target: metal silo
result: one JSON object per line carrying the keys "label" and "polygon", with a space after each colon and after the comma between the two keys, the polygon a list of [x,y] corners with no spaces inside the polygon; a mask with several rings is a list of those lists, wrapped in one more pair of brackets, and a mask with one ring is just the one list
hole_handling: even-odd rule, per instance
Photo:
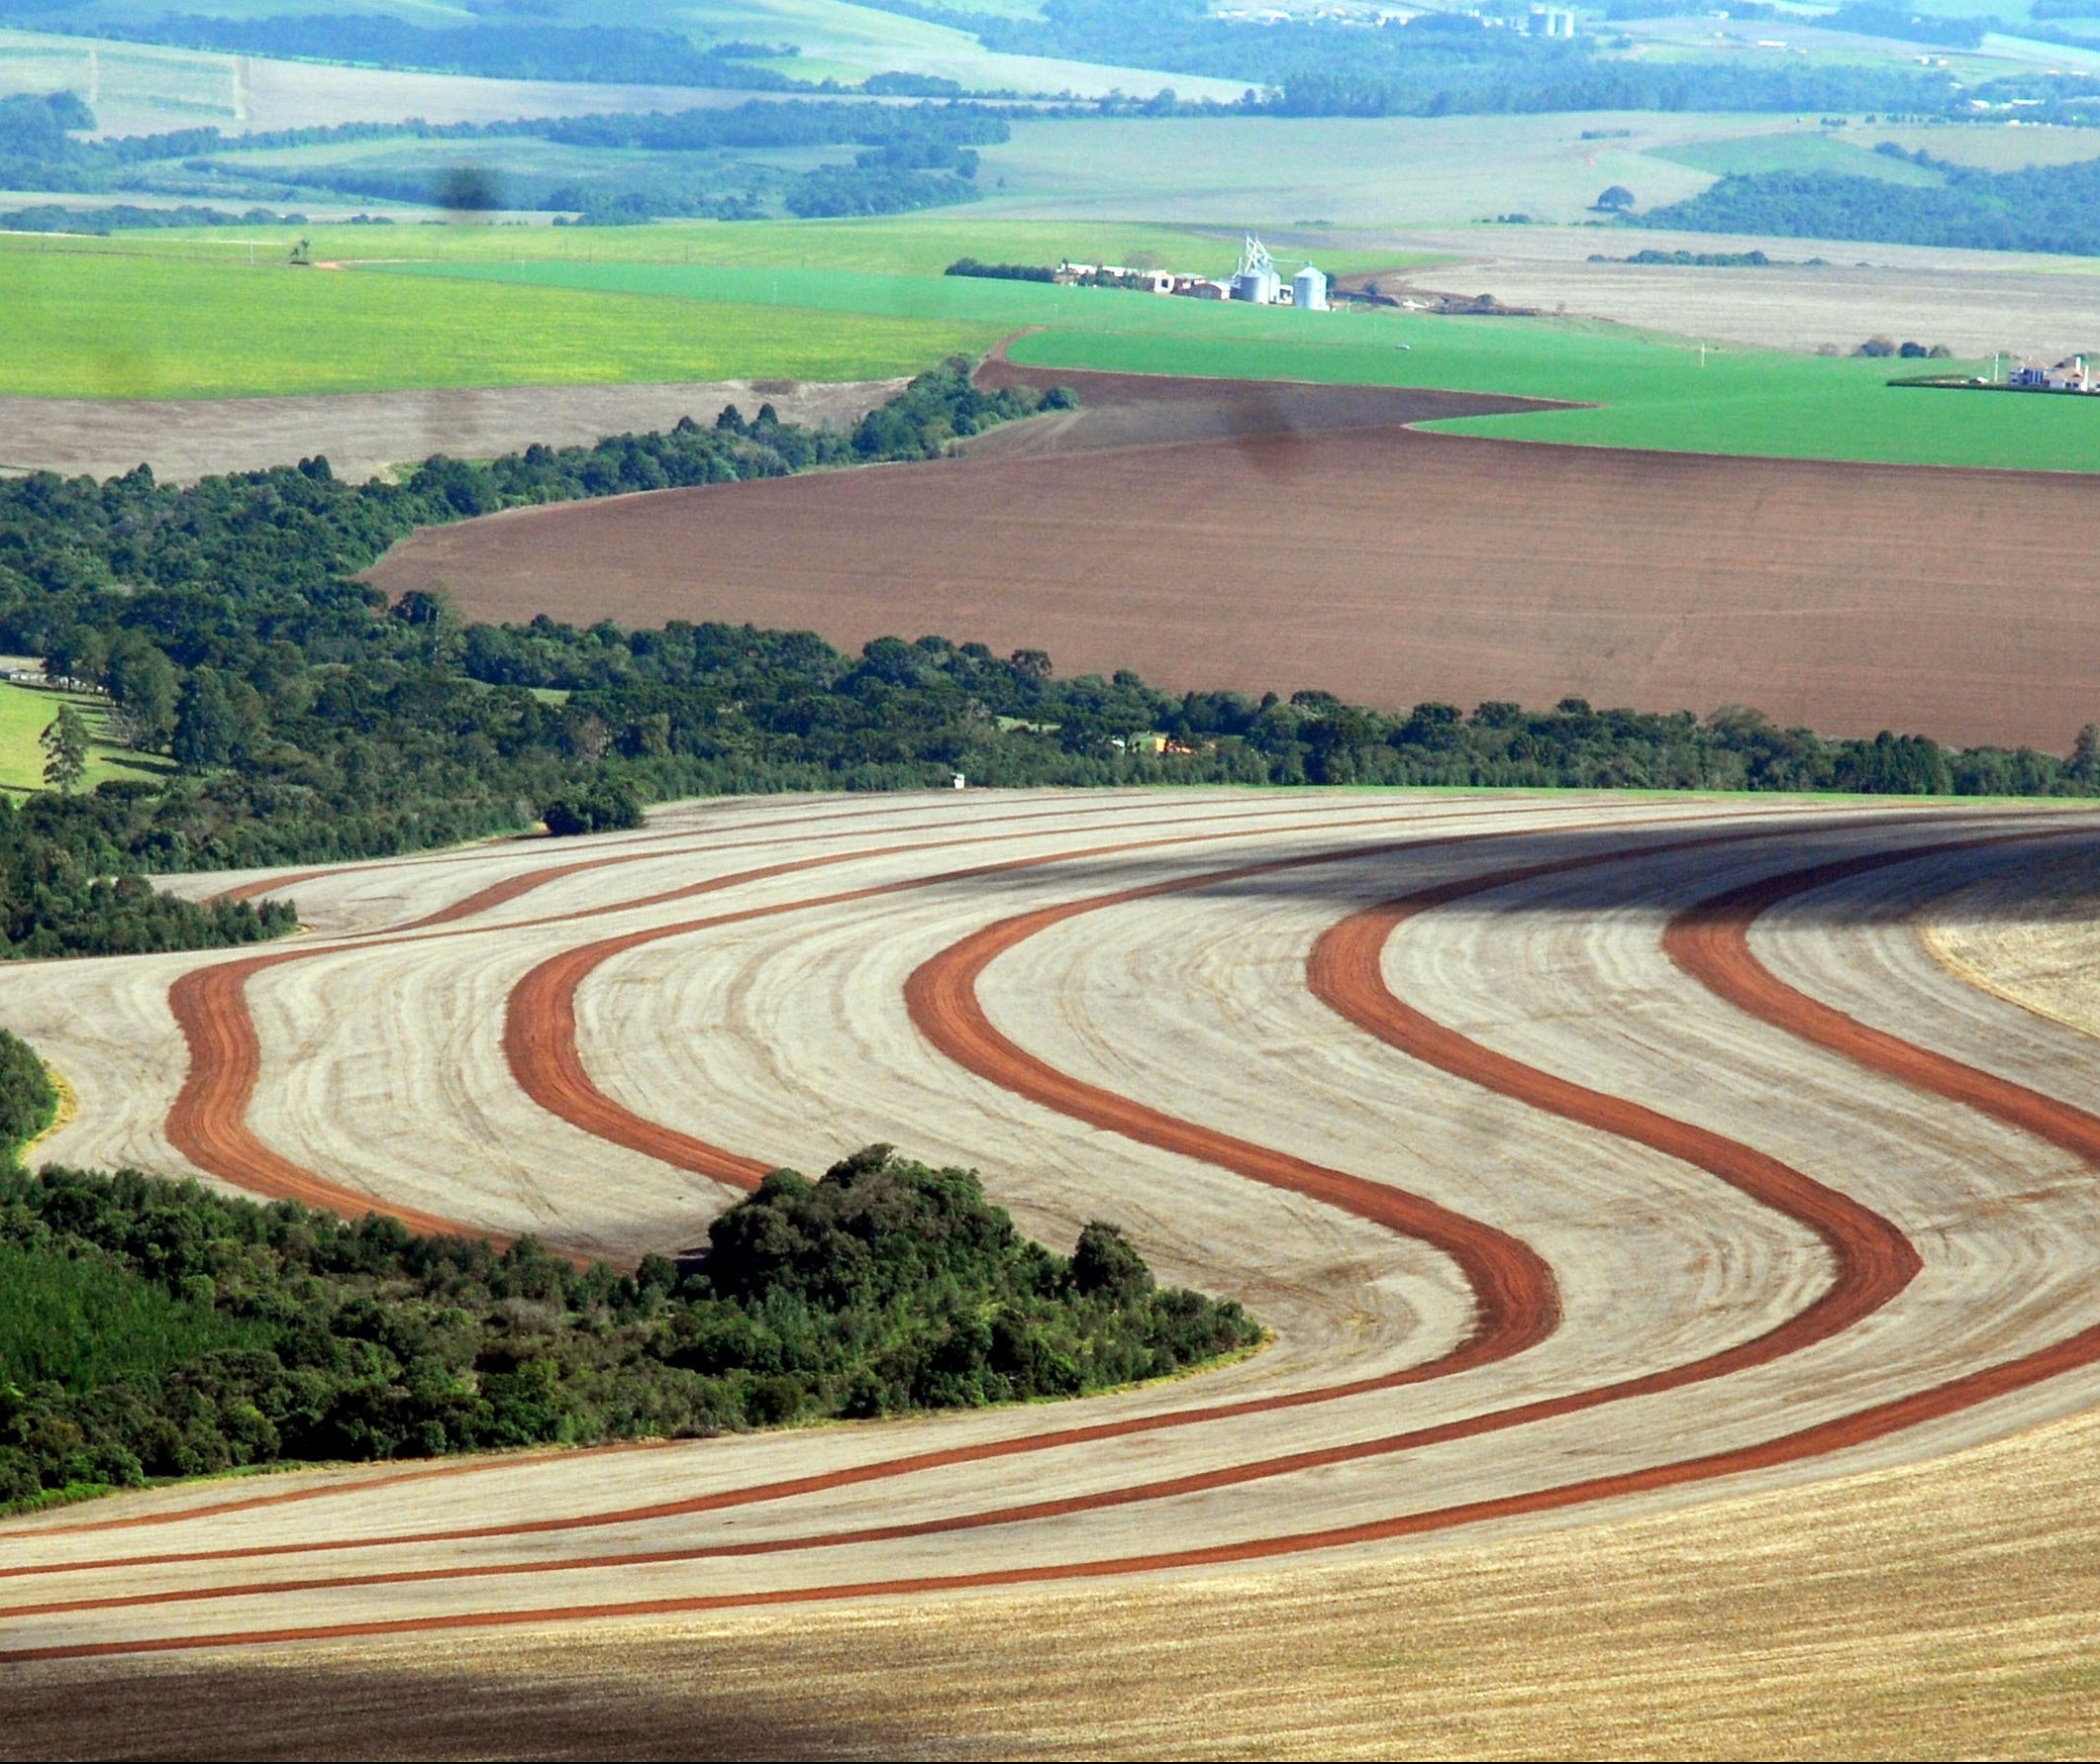
{"label": "metal silo", "polygon": [[1323,311],[1328,310],[1328,279],[1324,273],[1312,265],[1307,265],[1298,271],[1292,280],[1292,305],[1300,310]]}

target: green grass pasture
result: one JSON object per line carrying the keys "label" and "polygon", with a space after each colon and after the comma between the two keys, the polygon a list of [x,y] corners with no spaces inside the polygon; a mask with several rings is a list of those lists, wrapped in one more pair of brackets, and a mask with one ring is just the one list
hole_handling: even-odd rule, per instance
{"label": "green grass pasture", "polygon": [[848,380],[911,372],[951,351],[986,348],[998,333],[985,325],[893,316],[846,306],[800,314],[718,301],[707,306],[548,286],[477,285],[470,294],[455,280],[305,269],[224,253],[217,262],[53,247],[50,241],[0,242],[0,310],[8,314],[8,347],[0,352],[0,393],[169,398],[536,383],[563,384],[763,376]]}
{"label": "green grass pasture", "polygon": [[87,719],[91,736],[90,760],[83,789],[111,779],[151,779],[168,769],[170,762],[100,739],[108,702],[100,698],[0,683],[0,789],[25,792],[43,789],[45,759],[40,737],[56,717],[61,706],[69,702]]}

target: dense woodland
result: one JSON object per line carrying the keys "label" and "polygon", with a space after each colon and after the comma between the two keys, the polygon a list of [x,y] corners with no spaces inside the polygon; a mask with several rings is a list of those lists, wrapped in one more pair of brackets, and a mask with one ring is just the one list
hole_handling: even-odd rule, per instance
{"label": "dense woodland", "polygon": [[[289,1203],[260,1205],[127,1171],[114,1177],[63,1169],[0,1172],[0,1511],[104,1487],[276,1463],[435,1456],[464,1450],[700,1435],[737,1428],[1072,1396],[1179,1371],[1255,1344],[1260,1330],[1236,1303],[1156,1287],[1142,1257],[1113,1225],[1089,1223],[1068,1258],[1022,1238],[970,1170],[927,1168],[873,1145],[811,1181],[785,1170],[708,1225],[706,1251],[682,1262],[651,1255],[631,1273],[566,1261],[527,1238],[499,1250],[483,1239],[422,1237],[375,1214],[355,1223]],[[0,1112],[40,1126],[34,1089],[48,1083],[28,1048],[0,1030]]]}
{"label": "dense woodland", "polygon": [[1639,224],[1665,229],[1866,241],[1958,247],[2093,254],[2100,251],[2100,159],[2003,172],[1975,169],[1884,142],[1874,150],[1936,170],[1944,180],[1940,187],[1899,185],[1873,177],[1785,172],[1728,175],[1696,197],[1639,216]]}

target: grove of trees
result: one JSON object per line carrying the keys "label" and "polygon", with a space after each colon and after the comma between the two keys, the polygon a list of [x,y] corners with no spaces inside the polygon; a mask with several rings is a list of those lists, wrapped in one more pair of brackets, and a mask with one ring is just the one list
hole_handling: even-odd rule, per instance
{"label": "grove of trees", "polygon": [[[0,1512],[111,1486],[272,1463],[431,1456],[466,1450],[700,1434],[755,1426],[1070,1396],[1179,1371],[1254,1345],[1260,1329],[1235,1303],[1157,1287],[1140,1254],[1113,1225],[1089,1223],[1068,1258],[1022,1237],[971,1171],[915,1164],[878,1144],[843,1160],[815,1182],[783,1170],[709,1225],[709,1251],[684,1266],[653,1255],[629,1272],[567,1261],[527,1237],[500,1251],[482,1239],[418,1236],[377,1214],[355,1223],[286,1202],[265,1206],[128,1171],[112,1176],[62,1169],[0,1172]],[[35,1091],[49,1084],[28,1048],[0,1030],[0,1127],[33,1131],[49,1115]]]}

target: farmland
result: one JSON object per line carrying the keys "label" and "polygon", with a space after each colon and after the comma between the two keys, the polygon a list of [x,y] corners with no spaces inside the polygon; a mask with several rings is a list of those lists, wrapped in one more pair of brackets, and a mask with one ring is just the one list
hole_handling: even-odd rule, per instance
{"label": "farmland", "polygon": [[[1452,1548],[1520,1549],[1546,1575],[1569,1521],[1664,1524],[1686,1502],[1745,1494],[1798,1501],[1803,1483],[1870,1471],[1905,1516],[1931,1511],[1935,1483],[1885,1474],[2079,1411],[2093,1392],[2088,1161],[2100,1154],[2082,1036],[1948,975],[1917,940],[1907,911],[1993,878],[2032,877],[1992,910],[2017,914],[2093,835],[2087,811],[1388,794],[970,795],[686,808],[590,846],[515,844],[304,874],[294,884],[314,937],[256,954],[68,963],[0,974],[3,1008],[72,1081],[81,1109],[39,1157],[192,1168],[260,1192],[328,1192],[619,1253],[684,1236],[770,1162],[819,1167],[837,1146],[880,1136],[999,1172],[994,1197],[1044,1236],[1101,1213],[1121,1221],[1165,1274],[1238,1293],[1276,1326],[1275,1345],[1227,1371],[1090,1403],[575,1456],[346,1471],[132,1495],[0,1527],[13,1659],[444,1624],[506,1628],[623,1613],[664,1618],[904,1594],[918,1600],[1144,1570],[1201,1606],[1199,1576],[1254,1562],[1399,1576],[1466,1572]],[[1726,1627],[1691,1604],[1656,1665]],[[1684,1537],[1767,1534],[1724,1511]],[[269,878],[195,877],[198,895]]]}
{"label": "farmland", "polygon": [[[1320,688],[1389,709],[1421,700],[1552,702],[1563,695],[1709,711],[1732,702],[1862,736],[1891,726],[2061,751],[2094,709],[2088,680],[2100,657],[2091,597],[2062,589],[2081,575],[2091,479],[1702,459],[1456,437],[1416,428],[1543,429],[1570,415],[1462,415],[1479,406],[1431,394],[1096,376],[1036,368],[1020,375],[1078,387],[1082,409],[984,438],[960,460],[512,513],[415,536],[371,574],[390,595],[444,580],[476,617],[525,621],[553,578],[578,619],[745,618],[815,629],[841,643],[933,631],[1009,646],[1043,646],[1074,670],[1130,668],[1177,689]],[[1989,539],[2010,519],[2031,537],[2009,551]],[[1959,540],[1922,561],[1921,534]]]}
{"label": "farmland", "polygon": [[208,264],[155,257],[14,248],[0,251],[0,298],[16,316],[5,390],[27,395],[184,398],[419,387],[719,379],[750,376],[857,380],[908,372],[954,350],[981,349],[997,337],[993,327],[840,311],[783,317],[763,304],[717,304],[704,315],[665,301],[532,288],[490,289],[465,302],[444,283],[243,262]]}

